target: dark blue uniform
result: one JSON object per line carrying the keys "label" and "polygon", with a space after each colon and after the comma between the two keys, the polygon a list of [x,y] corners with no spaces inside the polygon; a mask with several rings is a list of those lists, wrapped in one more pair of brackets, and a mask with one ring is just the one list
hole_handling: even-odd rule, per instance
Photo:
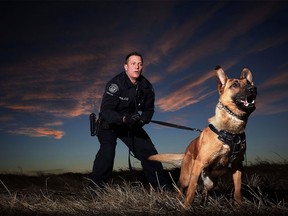
{"label": "dark blue uniform", "polygon": [[[100,143],[100,148],[95,158],[92,173],[92,179],[97,185],[101,185],[106,182],[112,172],[114,163],[115,151],[117,138],[121,139],[127,146],[137,159],[140,160],[145,174],[149,182],[154,188],[161,187],[169,184],[163,172],[163,167],[160,162],[152,161],[148,161],[147,158],[152,155],[157,154],[157,151],[148,135],[142,127],[145,124],[149,123],[152,118],[154,111],[154,105],[155,95],[151,83],[142,75],[138,78],[136,86],[132,83],[124,71],[109,81],[106,86],[101,105],[100,114],[101,121],[100,128],[97,136]],[[142,125],[136,125],[130,127],[123,123],[123,116],[135,114],[136,113],[140,113]]]}

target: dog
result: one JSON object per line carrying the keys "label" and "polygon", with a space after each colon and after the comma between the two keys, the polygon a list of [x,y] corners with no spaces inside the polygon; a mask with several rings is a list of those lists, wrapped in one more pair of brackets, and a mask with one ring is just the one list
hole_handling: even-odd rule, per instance
{"label": "dog", "polygon": [[193,202],[198,181],[201,175],[203,182],[202,197],[202,201],[206,202],[208,191],[214,188],[217,184],[217,178],[231,170],[234,186],[234,192],[233,197],[237,205],[242,205],[241,184],[241,175],[243,168],[243,162],[246,149],[246,145],[245,128],[247,124],[248,118],[252,112],[256,109],[255,102],[257,94],[257,89],[254,85],[251,71],[247,68],[243,68],[240,79],[229,79],[226,75],[224,71],[220,66],[216,66],[215,70],[218,81],[219,102],[216,106],[215,115],[208,119],[208,125],[200,134],[197,138],[191,141],[184,154],[158,154],[150,156],[149,160],[172,163],[178,161],[182,162],[179,180],[179,197],[182,196],[184,188],[187,188],[184,206],[187,207]]}

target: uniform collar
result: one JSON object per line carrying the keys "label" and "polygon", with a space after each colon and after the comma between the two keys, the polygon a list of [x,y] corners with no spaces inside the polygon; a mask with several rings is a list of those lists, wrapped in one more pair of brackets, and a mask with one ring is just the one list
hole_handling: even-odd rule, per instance
{"label": "uniform collar", "polygon": [[129,78],[125,71],[123,71],[123,72],[125,76],[125,82],[127,86],[129,89],[134,87],[140,84],[142,80],[142,75],[140,75],[140,77],[138,79],[136,84],[133,84]]}

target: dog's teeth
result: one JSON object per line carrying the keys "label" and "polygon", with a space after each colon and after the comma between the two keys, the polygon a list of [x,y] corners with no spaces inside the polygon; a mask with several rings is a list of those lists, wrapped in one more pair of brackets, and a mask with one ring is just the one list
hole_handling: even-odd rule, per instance
{"label": "dog's teeth", "polygon": [[244,105],[245,106],[249,106],[249,104],[247,100],[243,101],[245,100],[241,100],[241,101]]}
{"label": "dog's teeth", "polygon": [[241,100],[241,102],[242,102],[244,106],[248,107],[250,104],[254,104],[255,102],[255,100],[254,100],[250,102],[249,103],[248,99],[244,99],[246,100]]}

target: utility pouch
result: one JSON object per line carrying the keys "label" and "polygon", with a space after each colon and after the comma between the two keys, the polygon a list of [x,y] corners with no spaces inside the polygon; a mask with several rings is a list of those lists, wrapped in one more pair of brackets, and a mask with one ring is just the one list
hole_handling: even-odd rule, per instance
{"label": "utility pouch", "polygon": [[100,122],[101,118],[100,117],[100,113],[99,116],[98,120],[97,117],[95,113],[91,113],[89,117],[90,123],[90,130],[91,136],[97,136],[99,131],[100,126]]}

